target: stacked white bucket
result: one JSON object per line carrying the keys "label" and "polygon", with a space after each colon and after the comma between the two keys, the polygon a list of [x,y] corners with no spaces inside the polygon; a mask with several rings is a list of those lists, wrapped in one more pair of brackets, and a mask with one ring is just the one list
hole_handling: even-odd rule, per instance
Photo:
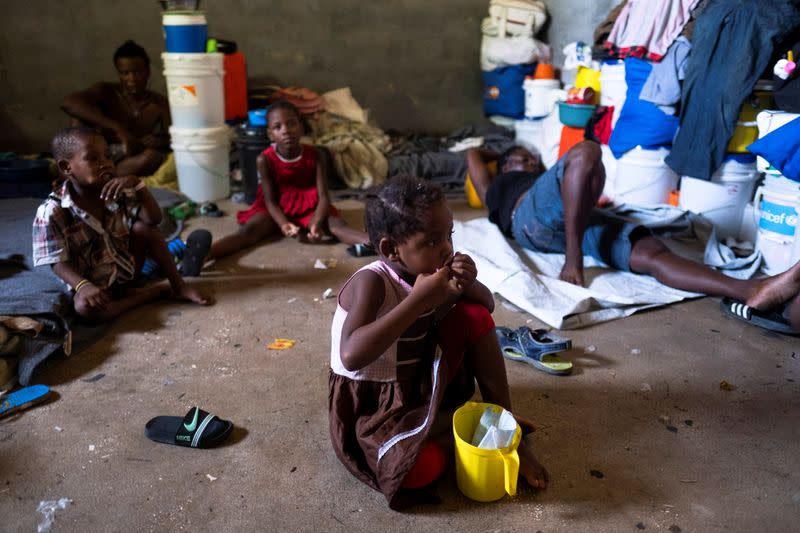
{"label": "stacked white bucket", "polygon": [[[162,57],[172,120],[170,132],[177,170],[179,189],[193,201],[200,203],[224,198],[230,195],[229,168],[230,134],[224,120],[224,84],[223,53],[178,53],[164,52]],[[205,17],[199,13],[186,15],[164,13],[164,24],[197,23],[205,24]]]}
{"label": "stacked white bucket", "polygon": [[670,151],[666,148],[648,149],[638,146],[627,152],[617,161],[615,176],[612,186],[614,202],[618,204],[627,203],[645,206],[654,206],[668,203],[670,191],[675,190],[678,184],[678,175],[664,162]]}
{"label": "stacked white bucket", "polygon": [[716,230],[717,238],[723,241],[729,237],[737,238],[739,234],[745,207],[751,198],[758,175],[755,162],[740,162],[730,158],[717,170],[710,181],[684,176],[681,181],[680,198],[680,208],[700,214],[711,221]]}

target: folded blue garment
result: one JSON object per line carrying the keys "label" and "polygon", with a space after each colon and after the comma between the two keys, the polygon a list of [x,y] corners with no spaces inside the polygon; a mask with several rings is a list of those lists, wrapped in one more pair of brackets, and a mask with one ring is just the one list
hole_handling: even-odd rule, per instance
{"label": "folded blue garment", "polygon": [[638,146],[648,149],[652,149],[664,146],[670,146],[677,130],[679,123],[678,117],[665,114],[656,104],[639,99],[642,89],[652,69],[652,63],[636,58],[625,58],[625,76],[627,87],[626,99],[609,140],[609,147],[616,158],[620,158],[624,153]]}
{"label": "folded blue garment", "polygon": [[764,158],[785,177],[795,181],[800,181],[800,118],[797,118],[764,136],[748,146],[747,150]]}

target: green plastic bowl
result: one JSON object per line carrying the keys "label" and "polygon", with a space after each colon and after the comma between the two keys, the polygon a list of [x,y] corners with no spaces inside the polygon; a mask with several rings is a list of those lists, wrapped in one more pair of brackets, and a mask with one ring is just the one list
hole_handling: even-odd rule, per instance
{"label": "green plastic bowl", "polygon": [[578,128],[582,128],[586,126],[595,109],[596,106],[583,104],[569,104],[563,101],[559,101],[559,118],[561,123],[567,126]]}

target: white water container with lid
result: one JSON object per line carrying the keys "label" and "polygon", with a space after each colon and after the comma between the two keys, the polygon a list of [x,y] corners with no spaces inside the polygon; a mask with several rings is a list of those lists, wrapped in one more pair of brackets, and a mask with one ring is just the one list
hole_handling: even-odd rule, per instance
{"label": "white water container with lid", "polygon": [[627,152],[618,160],[616,174],[614,181],[614,200],[615,204],[628,203],[646,206],[654,206],[668,203],[670,191],[677,189],[678,175],[663,162],[670,150],[666,148],[648,149],[639,146]]}
{"label": "white water container with lid", "polygon": [[223,61],[224,53],[162,53],[171,115],[173,125],[179,128],[217,128],[224,125],[224,76]]}
{"label": "white water container with lid", "polygon": [[199,203],[225,198],[230,195],[229,158],[231,139],[228,127],[193,129],[179,128],[172,126],[170,130],[172,148],[174,152],[178,178],[179,189],[193,201]]}
{"label": "white water container with lid", "polygon": [[762,251],[764,262],[763,271],[771,276],[785,271],[792,266],[793,247],[797,236],[796,230],[800,216],[800,183],[788,179],[776,173],[768,173],[765,177],[764,184],[758,188],[754,199],[755,215],[758,221],[758,233],[756,243],[756,248]]}
{"label": "white water container with lid", "polygon": [[726,237],[737,237],[741,226],[743,210],[751,198],[757,175],[755,161],[740,161],[732,158],[725,161],[721,167],[715,172],[710,181],[685,176],[681,178],[679,204],[681,208],[704,216],[714,225],[718,239],[725,241]]}
{"label": "white water container with lid", "polygon": [[540,79],[526,78],[523,83],[523,87],[525,92],[525,114],[526,118],[538,118],[545,117],[554,111],[556,102],[559,98],[560,90],[560,81],[556,79]]}

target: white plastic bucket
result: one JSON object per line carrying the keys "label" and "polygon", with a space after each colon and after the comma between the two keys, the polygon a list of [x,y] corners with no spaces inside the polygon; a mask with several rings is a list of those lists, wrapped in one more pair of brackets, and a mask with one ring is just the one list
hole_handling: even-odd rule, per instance
{"label": "white plastic bucket", "polygon": [[608,145],[601,144],[601,160],[605,169],[606,177],[604,187],[602,194],[610,199],[614,199],[615,195],[615,185],[618,162],[613,153]]}
{"label": "white plastic bucket", "polygon": [[224,198],[230,195],[229,164],[230,138],[227,125],[219,128],[190,129],[171,127],[170,132],[177,170],[179,189],[193,201],[200,203]]}
{"label": "white plastic bucket", "polygon": [[533,153],[540,153],[545,139],[545,129],[544,118],[538,119],[518,120],[514,122],[515,140],[516,144],[521,145]]}
{"label": "white plastic bucket", "polygon": [[170,107],[173,125],[179,128],[216,128],[224,125],[224,84],[223,53],[199,54],[186,54],[162,53]]}
{"label": "white plastic bucket", "polygon": [[682,209],[698,213],[709,219],[716,229],[717,237],[722,240],[738,236],[741,225],[742,215],[745,206],[751,198],[757,175],[755,162],[747,163],[741,163],[734,160],[727,160],[713,175],[711,181],[706,181],[684,175],[681,180],[679,205]]}
{"label": "white plastic bucket", "polygon": [[[800,116],[800,114],[791,113],[782,111],[772,110],[766,110],[758,113],[756,117],[756,122],[758,129],[758,136],[761,138],[787,124]],[[764,172],[769,168],[770,164],[762,157],[758,155],[757,160],[757,167],[759,171]]]}
{"label": "white plastic bucket", "polygon": [[548,115],[553,112],[557,100],[560,87],[560,81],[556,79],[526,79],[523,84],[525,95],[525,116],[528,118],[540,118]]}
{"label": "white plastic bucket", "polygon": [[800,216],[800,184],[776,174],[767,174],[763,185],[757,189],[754,200],[755,215],[758,220],[758,230],[756,246],[763,253],[764,263],[762,269],[766,274],[773,275],[786,271],[792,265],[793,247],[797,234],[796,230]]}
{"label": "white plastic bucket", "polygon": [[677,188],[678,175],[667,166],[663,159],[669,154],[669,149],[663,148],[651,150],[638,146],[623,155],[617,162],[617,169],[614,181],[614,203],[627,203],[648,206],[667,204],[669,199],[669,192]]}
{"label": "white plastic bucket", "polygon": [[757,220],[755,216],[755,209],[752,202],[745,204],[742,212],[741,223],[739,232],[737,238],[738,241],[743,242],[755,243],[757,239],[758,228],[757,225]]}
{"label": "white plastic bucket", "polygon": [[625,79],[625,69],[624,62],[620,61],[616,62],[605,62],[601,65],[600,74],[600,105],[605,106],[614,106],[614,111],[612,117],[612,129],[616,123],[626,98],[627,86]]}

